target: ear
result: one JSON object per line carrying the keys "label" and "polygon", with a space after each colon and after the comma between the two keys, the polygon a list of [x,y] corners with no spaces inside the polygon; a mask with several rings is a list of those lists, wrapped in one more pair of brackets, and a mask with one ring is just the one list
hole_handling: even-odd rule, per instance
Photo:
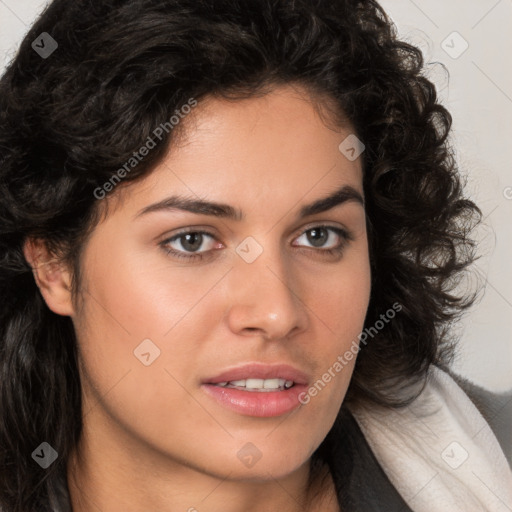
{"label": "ear", "polygon": [[51,311],[60,315],[68,316],[72,316],[74,312],[72,303],[71,286],[71,274],[67,268],[52,254],[48,250],[45,243],[39,239],[28,238],[25,242],[23,248],[24,256],[32,268],[35,281],[46,303]]}

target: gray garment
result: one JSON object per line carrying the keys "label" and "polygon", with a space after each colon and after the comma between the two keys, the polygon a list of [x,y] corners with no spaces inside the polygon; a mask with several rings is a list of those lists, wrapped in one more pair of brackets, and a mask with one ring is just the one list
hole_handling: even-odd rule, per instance
{"label": "gray garment", "polygon": [[466,379],[451,373],[451,375],[454,379],[470,398],[490,426],[498,440],[508,462],[512,469],[512,390],[502,393],[494,393],[472,383]]}
{"label": "gray garment", "polygon": [[[362,512],[413,512],[398,493],[388,478],[373,454],[362,432],[356,423],[355,427],[358,439],[358,456],[354,463],[353,473],[351,479],[351,493],[355,503],[354,510]],[[512,468],[512,390],[506,393],[497,394],[480,387],[457,375],[450,373],[453,378],[466,393],[488,423],[496,436],[511,468]]]}

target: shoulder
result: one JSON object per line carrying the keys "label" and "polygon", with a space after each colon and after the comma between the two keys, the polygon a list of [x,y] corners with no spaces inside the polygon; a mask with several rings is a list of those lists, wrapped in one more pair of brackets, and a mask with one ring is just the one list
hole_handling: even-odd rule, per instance
{"label": "shoulder", "polygon": [[489,425],[497,439],[507,459],[509,466],[512,466],[512,389],[501,393],[492,392],[472,382],[468,379],[449,371],[448,373],[467,395]]}
{"label": "shoulder", "polygon": [[512,474],[510,466],[510,415],[511,397],[507,394],[495,394],[433,365],[429,371],[424,388],[415,400],[408,405],[398,409],[369,404],[361,404],[350,411],[356,420],[364,441],[374,457],[365,457],[364,466],[378,466],[388,481],[386,486],[394,488],[412,510],[418,511],[459,510],[462,504],[464,510],[501,510],[497,494],[489,493],[490,486],[500,490],[505,501],[512,503]]}

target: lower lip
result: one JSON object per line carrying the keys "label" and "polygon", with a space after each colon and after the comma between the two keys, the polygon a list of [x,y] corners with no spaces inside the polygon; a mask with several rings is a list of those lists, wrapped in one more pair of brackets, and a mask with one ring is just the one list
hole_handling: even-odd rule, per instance
{"label": "lower lip", "polygon": [[222,387],[211,384],[203,384],[202,388],[222,405],[240,414],[257,417],[273,417],[282,415],[292,411],[300,406],[299,395],[307,389],[307,386],[297,384],[290,388],[282,391],[267,391],[263,392],[251,391],[246,391],[238,389]]}

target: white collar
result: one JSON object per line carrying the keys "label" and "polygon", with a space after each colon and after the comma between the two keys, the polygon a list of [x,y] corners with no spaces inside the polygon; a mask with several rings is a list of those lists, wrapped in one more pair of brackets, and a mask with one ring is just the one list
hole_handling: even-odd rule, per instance
{"label": "white collar", "polygon": [[465,393],[447,373],[432,365],[429,373],[426,386],[420,396],[411,405],[398,409],[392,409],[379,406],[355,406],[351,410],[375,456],[391,482],[404,500],[414,512],[512,512],[512,473],[504,454],[491,428]]}

